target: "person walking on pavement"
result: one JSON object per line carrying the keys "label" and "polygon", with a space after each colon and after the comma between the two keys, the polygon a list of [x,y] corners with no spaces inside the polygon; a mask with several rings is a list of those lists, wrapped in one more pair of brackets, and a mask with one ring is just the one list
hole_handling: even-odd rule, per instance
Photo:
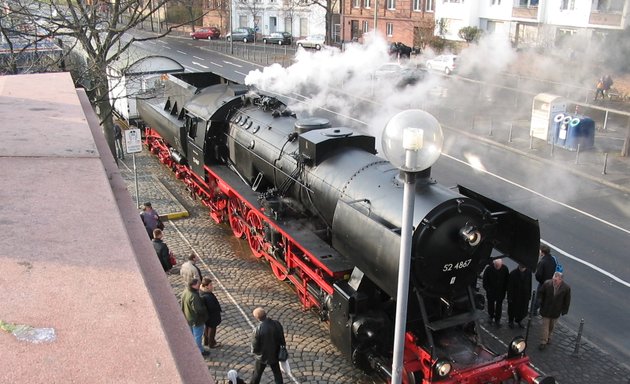
{"label": "person walking on pavement", "polygon": [[142,211],[140,215],[146,230],[150,238],[153,239],[153,231],[158,227],[159,215],[156,210],[153,209],[150,202],[145,202],[142,208]]}
{"label": "person walking on pavement", "polygon": [[122,140],[122,130],[117,121],[115,124],[114,122],[114,134],[116,153],[118,159],[124,160],[124,150]]}
{"label": "person walking on pavement", "polygon": [[255,367],[250,384],[259,384],[264,370],[268,364],[270,366],[274,376],[275,384],[283,384],[283,379],[279,364],[278,355],[281,345],[285,345],[285,341],[283,328],[280,322],[274,320],[268,317],[266,312],[263,308],[259,307],[253,310],[254,316],[259,322],[254,331],[251,344],[251,350],[255,357]]}
{"label": "person walking on pavement", "polygon": [[198,258],[194,252],[188,256],[188,260],[184,263],[182,265],[180,269],[180,274],[186,284],[193,280],[191,279],[196,279],[201,282],[202,280],[202,274],[200,268],[196,264]]}
{"label": "person walking on pavement", "polygon": [[508,280],[507,292],[508,304],[508,326],[513,329],[514,325],[515,321],[520,328],[524,328],[522,321],[527,315],[530,296],[532,288],[532,273],[523,265],[518,265],[515,269],[510,272]]}
{"label": "person walking on pavement", "polygon": [[500,321],[502,314],[502,305],[506,295],[509,272],[508,268],[503,265],[503,261],[500,259],[495,259],[492,264],[485,269],[483,276],[483,286],[486,292],[486,295],[488,307],[488,312],[491,322],[493,319],[496,325],[500,325]]}
{"label": "person walking on pavement", "polygon": [[159,229],[153,229],[153,238],[152,243],[157,255],[160,262],[165,272],[169,272],[172,267],[169,256],[170,256],[170,252],[168,246],[162,240],[163,236],[163,232]]}
{"label": "person walking on pavement", "polygon": [[540,312],[542,319],[542,328],[541,341],[539,347],[540,350],[544,350],[547,345],[551,343],[551,335],[558,318],[567,314],[569,310],[571,298],[571,287],[563,281],[563,273],[559,272],[554,272],[552,279],[546,281],[542,286],[539,293],[541,301]]}
{"label": "person walking on pavement", "polygon": [[208,318],[206,321],[203,342],[204,345],[210,348],[217,348],[222,345],[216,341],[216,328],[221,322],[221,314],[222,310],[219,302],[213,292],[212,280],[207,277],[203,277],[200,289],[200,295],[206,307],[208,314]]}
{"label": "person walking on pavement", "polygon": [[200,282],[196,279],[192,279],[183,292],[181,296],[181,307],[192,333],[198,348],[203,356],[208,356],[209,352],[205,350],[202,344],[202,338],[204,331],[205,323],[207,319],[207,310],[199,294]]}
{"label": "person walking on pavement", "polygon": [[539,254],[540,258],[536,268],[535,277],[538,283],[537,288],[537,295],[536,300],[534,304],[533,314],[536,315],[540,307],[539,291],[544,282],[552,278],[557,266],[556,261],[552,255],[550,247],[545,244],[541,244],[539,250]]}

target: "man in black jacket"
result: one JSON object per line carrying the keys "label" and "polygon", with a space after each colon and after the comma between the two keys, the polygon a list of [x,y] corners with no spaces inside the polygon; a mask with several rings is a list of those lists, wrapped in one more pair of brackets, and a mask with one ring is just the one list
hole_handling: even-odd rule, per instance
{"label": "man in black jacket", "polygon": [[536,300],[534,304],[534,315],[536,315],[540,306],[540,300],[539,298],[540,290],[544,282],[551,279],[556,271],[556,262],[551,253],[550,247],[545,244],[541,244],[539,254],[540,258],[535,272],[535,277],[538,283],[537,288],[537,296]]}
{"label": "man in black jacket", "polygon": [[483,276],[483,286],[486,292],[487,304],[488,313],[491,321],[494,320],[495,324],[500,325],[500,321],[502,314],[502,306],[507,290],[509,271],[501,259],[495,259],[492,264],[485,269]]}
{"label": "man in black jacket", "polygon": [[285,339],[282,325],[279,322],[267,317],[266,311],[262,308],[258,307],[253,312],[254,317],[260,322],[255,328],[251,345],[251,349],[256,361],[253,375],[250,384],[259,384],[264,370],[268,364],[270,366],[274,375],[275,384],[283,384],[283,379],[279,364],[278,355],[281,345],[285,345]]}

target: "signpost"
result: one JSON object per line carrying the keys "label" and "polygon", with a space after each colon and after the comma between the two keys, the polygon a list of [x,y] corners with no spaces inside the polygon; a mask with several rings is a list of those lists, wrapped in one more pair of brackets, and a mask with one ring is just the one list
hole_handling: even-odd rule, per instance
{"label": "signpost", "polygon": [[142,142],[141,133],[140,129],[134,128],[124,131],[125,137],[125,144],[127,154],[132,154],[134,175],[135,186],[136,196],[136,206],[139,207],[139,195],[138,188],[137,171],[135,157],[135,153],[140,153],[142,150]]}

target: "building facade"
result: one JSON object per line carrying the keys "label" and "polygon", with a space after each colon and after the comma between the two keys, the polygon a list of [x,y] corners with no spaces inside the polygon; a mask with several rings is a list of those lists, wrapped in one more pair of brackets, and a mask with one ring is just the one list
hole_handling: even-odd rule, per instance
{"label": "building facade", "polygon": [[622,30],[628,26],[629,0],[485,0],[479,1],[443,0],[436,3],[435,18],[443,24],[443,37],[450,40],[461,40],[458,36],[458,31],[464,26],[476,26],[488,33],[501,34],[509,38],[515,47],[554,47],[573,37],[583,42],[602,39],[610,30]]}
{"label": "building facade", "polygon": [[401,42],[409,46],[422,47],[427,33],[432,34],[434,27],[434,15],[436,0],[346,0],[342,7],[342,33],[344,41],[357,41],[362,42],[364,34],[375,30],[390,42]]}

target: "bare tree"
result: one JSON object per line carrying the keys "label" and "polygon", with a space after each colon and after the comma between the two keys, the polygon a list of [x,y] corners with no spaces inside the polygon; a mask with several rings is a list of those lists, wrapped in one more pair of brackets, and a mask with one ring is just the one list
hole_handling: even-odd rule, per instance
{"label": "bare tree", "polygon": [[[251,14],[254,22],[255,29],[257,29],[260,18],[260,14],[262,13],[263,9],[263,5],[262,0],[240,0],[239,3],[240,6],[248,10],[249,14]],[[254,42],[256,39],[256,33],[254,39]],[[258,32],[258,30],[255,31]]]}
{"label": "bare tree", "polygon": [[339,13],[339,8],[340,4],[339,0],[305,0],[305,3],[309,5],[315,5],[321,7],[325,10],[326,38],[325,40],[326,44],[331,44],[332,40],[334,23],[333,22],[333,17],[336,12]]}
{"label": "bare tree", "polygon": [[64,54],[60,61],[81,50],[85,63],[84,67],[73,73],[74,81],[85,88],[95,108],[111,151],[115,154],[112,114],[113,110],[109,97],[109,87],[106,69],[112,63],[118,60],[136,42],[157,39],[166,35],[179,24],[172,26],[161,33],[147,37],[137,37],[133,34],[125,34],[148,20],[165,4],[167,0],[86,0],[82,1],[70,0],[54,0],[50,2],[27,0],[13,0],[19,10],[19,16],[27,23],[38,25],[36,36],[40,39],[54,39],[63,44]]}

